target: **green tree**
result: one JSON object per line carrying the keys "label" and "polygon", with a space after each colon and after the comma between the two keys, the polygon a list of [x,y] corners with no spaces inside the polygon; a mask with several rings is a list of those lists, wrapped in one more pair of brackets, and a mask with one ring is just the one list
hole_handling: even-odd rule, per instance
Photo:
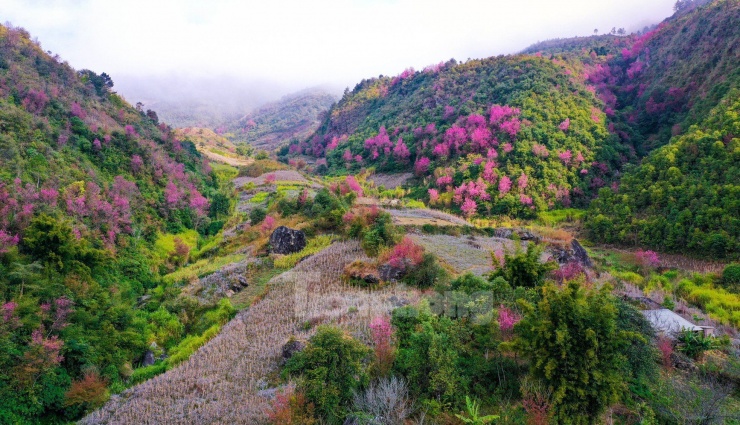
{"label": "green tree", "polygon": [[527,314],[516,327],[517,335],[514,345],[530,359],[530,375],[546,384],[552,392],[552,400],[557,422],[563,424],[593,424],[608,405],[619,400],[619,391],[625,387],[621,373],[625,359],[621,351],[633,334],[620,330],[617,325],[618,311],[607,287],[600,290],[587,290],[577,281],[571,281],[563,289],[549,283],[543,287],[543,297],[537,305],[521,303]]}
{"label": "green tree", "polygon": [[330,424],[341,424],[348,412],[346,408],[351,401],[354,392],[367,384],[368,378],[363,362],[372,351],[360,342],[354,339],[337,327],[324,325],[319,327],[306,348],[292,357],[285,366],[286,373],[301,376],[300,387],[308,400],[316,406],[316,412]]}
{"label": "green tree", "polygon": [[503,277],[512,287],[536,287],[543,283],[548,272],[558,267],[554,262],[540,263],[540,256],[542,252],[541,247],[533,243],[529,243],[525,251],[518,250],[514,255],[505,254],[505,264],[490,276],[491,282],[498,277]]}

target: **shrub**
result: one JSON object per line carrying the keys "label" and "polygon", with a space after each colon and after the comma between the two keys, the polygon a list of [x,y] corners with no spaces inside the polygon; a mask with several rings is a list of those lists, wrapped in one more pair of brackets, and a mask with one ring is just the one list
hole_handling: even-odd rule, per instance
{"label": "shrub", "polygon": [[492,283],[484,279],[469,272],[468,272],[463,275],[458,277],[451,282],[450,288],[455,291],[461,291],[470,294],[477,292],[493,290],[494,286]]}
{"label": "shrub", "polygon": [[275,396],[267,413],[268,421],[273,425],[312,425],[317,423],[315,417],[314,404],[307,402],[304,394],[300,392],[296,392],[293,387],[290,387],[278,392]]}
{"label": "shrub", "polygon": [[585,289],[576,281],[571,281],[562,289],[548,283],[543,289],[542,300],[534,306],[523,302],[527,314],[515,328],[518,335],[515,346],[530,359],[530,375],[553,390],[552,404],[556,422],[564,424],[594,424],[607,406],[618,400],[623,383],[620,366],[625,360],[622,350],[630,334],[617,328],[617,310],[607,288],[598,291]]}
{"label": "shrub", "polygon": [[740,263],[734,263],[727,265],[724,269],[722,273],[722,282],[727,285],[740,285]]}
{"label": "shrub", "polygon": [[351,400],[353,392],[367,384],[368,377],[363,365],[363,361],[370,353],[370,349],[338,328],[327,325],[318,326],[317,332],[311,339],[307,347],[290,358],[285,367],[285,372],[292,375],[297,375],[301,377],[299,388],[305,395],[307,400],[315,405],[316,413],[330,424],[341,424],[348,412],[346,408]]}
{"label": "shrub", "polygon": [[404,283],[422,288],[430,288],[446,280],[447,278],[447,272],[439,264],[436,257],[432,254],[428,253],[424,253],[421,263],[414,267],[408,270],[402,279]]}
{"label": "shrub", "polygon": [[714,346],[714,340],[710,337],[705,337],[702,333],[685,330],[678,335],[677,342],[678,343],[677,347],[679,351],[694,359],[698,359],[704,352],[710,349]]}
{"label": "shrub", "polygon": [[382,425],[390,425],[403,424],[412,412],[412,408],[408,393],[408,387],[406,381],[402,378],[392,376],[388,378],[383,378],[370,384],[366,390],[354,395],[353,407],[354,411],[352,415],[356,418],[361,420],[366,419],[368,423]]}
{"label": "shrub", "polygon": [[82,380],[74,381],[69,389],[65,394],[64,406],[69,406],[80,405],[85,411],[96,409],[104,404],[109,399],[109,392],[107,389],[107,381],[99,376],[98,372],[92,371],[88,371],[84,376]]}
{"label": "shrub", "polygon": [[250,213],[250,222],[252,225],[256,225],[260,223],[264,220],[267,215],[267,211],[265,209],[261,208],[254,208]]}
{"label": "shrub", "polygon": [[375,353],[374,372],[379,376],[386,376],[390,371],[394,361],[395,355],[395,351],[392,344],[393,334],[393,329],[389,319],[384,316],[378,316],[372,320],[369,326],[370,328]]}
{"label": "shrub", "polygon": [[405,270],[418,266],[423,260],[424,248],[416,244],[407,235],[403,239],[390,250],[384,253],[380,256],[379,261],[382,263],[388,263],[393,267],[398,269]]}
{"label": "shrub", "polygon": [[502,277],[514,287],[535,287],[541,285],[549,272],[557,267],[556,262],[540,263],[539,259],[542,251],[542,248],[533,243],[529,243],[525,252],[519,250],[513,255],[505,254],[503,266],[497,269],[491,276],[491,281],[497,277]]}

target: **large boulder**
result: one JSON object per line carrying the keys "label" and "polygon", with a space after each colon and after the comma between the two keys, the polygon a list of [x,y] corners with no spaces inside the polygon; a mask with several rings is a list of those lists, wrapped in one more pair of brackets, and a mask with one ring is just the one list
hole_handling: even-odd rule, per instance
{"label": "large boulder", "polygon": [[296,353],[302,351],[307,345],[306,341],[298,339],[292,336],[282,347],[282,357],[283,361],[287,361]]}
{"label": "large boulder", "polygon": [[295,230],[284,226],[281,226],[276,229],[272,233],[269,240],[271,253],[280,254],[288,254],[301,251],[306,245],[306,240],[305,233],[299,230]]}
{"label": "large boulder", "polygon": [[573,252],[573,256],[582,266],[587,267],[593,267],[593,263],[584,247],[574,238],[571,243],[571,248]]}
{"label": "large boulder", "polygon": [[405,272],[405,268],[394,267],[390,264],[384,264],[378,267],[380,279],[386,282],[398,282],[404,276]]}

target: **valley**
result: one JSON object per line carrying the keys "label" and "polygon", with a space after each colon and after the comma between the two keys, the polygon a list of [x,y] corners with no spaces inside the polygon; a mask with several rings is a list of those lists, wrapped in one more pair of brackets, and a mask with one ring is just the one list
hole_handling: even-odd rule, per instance
{"label": "valley", "polygon": [[[516,54],[440,62],[422,69],[363,79],[338,99],[320,88],[303,90],[240,115],[215,113],[201,125],[175,128],[117,94],[109,74],[76,69],[48,53],[23,27],[0,25],[0,424],[335,424],[339,425],[482,424],[740,424],[740,0],[678,1],[671,17],[638,33],[617,32],[537,43]],[[189,125],[208,113],[185,111]]]}

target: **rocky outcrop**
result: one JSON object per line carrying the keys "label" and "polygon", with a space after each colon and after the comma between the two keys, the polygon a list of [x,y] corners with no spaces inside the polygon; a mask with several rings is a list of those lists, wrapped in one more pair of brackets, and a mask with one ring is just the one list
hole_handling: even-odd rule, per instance
{"label": "rocky outcrop", "polygon": [[510,239],[518,239],[524,241],[533,241],[537,243],[541,240],[539,236],[525,229],[503,228],[496,228],[493,232],[493,236],[501,238]]}
{"label": "rocky outcrop", "polygon": [[274,230],[270,237],[269,243],[270,245],[270,252],[277,254],[289,254],[301,251],[306,245],[306,240],[305,233],[299,230],[295,230],[284,226],[281,226]]}
{"label": "rocky outcrop", "polygon": [[247,277],[249,265],[254,263],[259,264],[261,260],[257,259],[250,259],[226,265],[213,273],[199,279],[198,284],[191,284],[192,291],[202,303],[207,304],[215,302],[221,298],[226,297],[230,297],[235,294],[248,287],[249,283]]}
{"label": "rocky outcrop", "polygon": [[575,262],[581,265],[581,266],[590,268],[593,267],[593,263],[584,247],[574,238],[571,242],[569,247],[553,246],[549,250],[554,260],[555,260],[560,264]]}
{"label": "rocky outcrop", "polygon": [[588,254],[581,244],[574,238],[571,242],[571,249],[573,252],[573,256],[575,260],[579,262],[582,266],[587,267],[593,267],[593,263]]}
{"label": "rocky outcrop", "polygon": [[398,282],[403,276],[405,272],[405,268],[394,267],[390,264],[385,264],[378,267],[380,279],[386,282]]}
{"label": "rocky outcrop", "polygon": [[284,361],[289,360],[294,354],[303,350],[306,346],[306,342],[292,337],[283,345],[282,350],[282,357]]}

